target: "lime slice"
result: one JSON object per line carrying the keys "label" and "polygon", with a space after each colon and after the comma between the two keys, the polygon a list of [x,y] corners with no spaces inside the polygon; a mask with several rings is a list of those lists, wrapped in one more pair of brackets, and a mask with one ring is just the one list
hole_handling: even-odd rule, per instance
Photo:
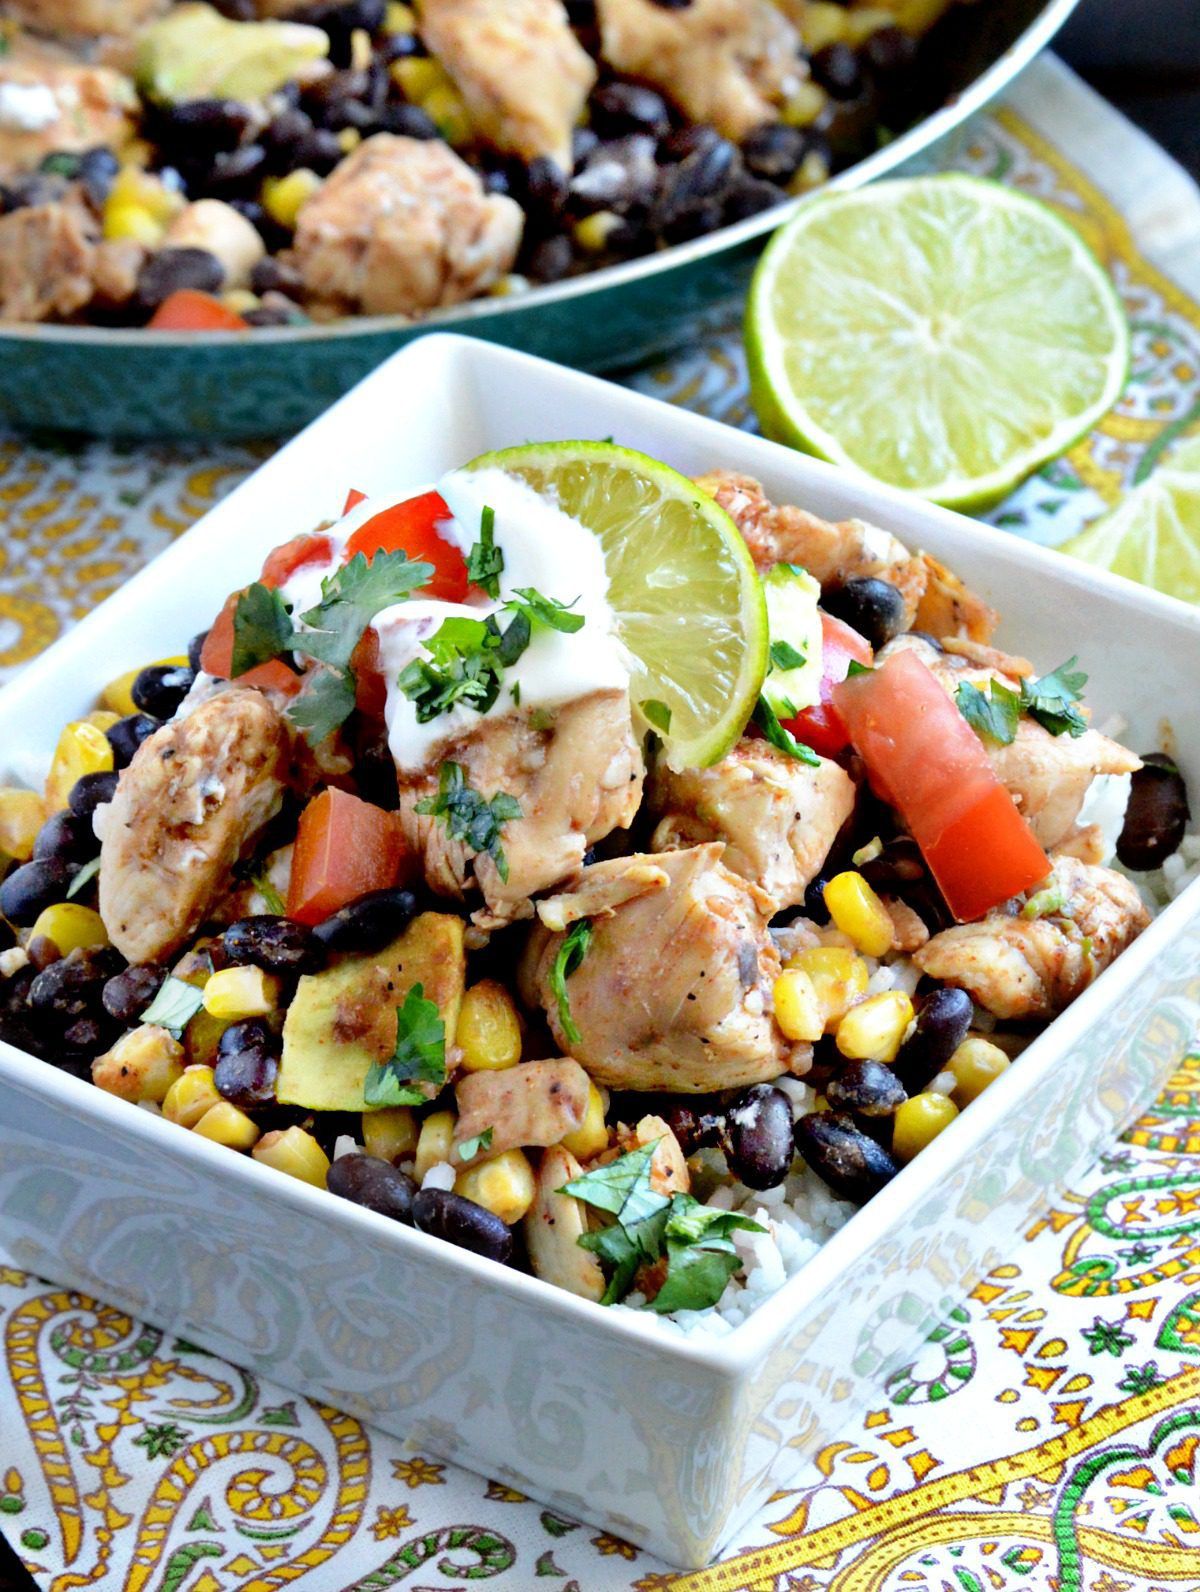
{"label": "lime slice", "polygon": [[1042,204],[995,183],[957,173],[882,183],[815,199],[775,236],[756,270],[747,309],[746,336],[753,402],[766,434],[938,502],[970,510],[995,502],[1044,462],[1064,451],[1113,405],[1125,382],[1129,358],[1129,331],[1113,284],[1076,232]]}
{"label": "lime slice", "polygon": [[601,543],[618,634],[636,663],[629,690],[638,718],[662,735],[668,764],[674,769],[707,766],[718,761],[736,740],[755,705],[767,664],[767,618],[762,588],[743,540],[728,515],[686,477],[640,453],[607,442],[571,441],[514,447],[478,456],[467,468],[498,467],[526,481],[594,533]]}
{"label": "lime slice", "polygon": [[1187,602],[1200,603],[1200,444],[1194,438],[1167,456],[1167,461],[1113,510],[1059,548],[1063,552]]}

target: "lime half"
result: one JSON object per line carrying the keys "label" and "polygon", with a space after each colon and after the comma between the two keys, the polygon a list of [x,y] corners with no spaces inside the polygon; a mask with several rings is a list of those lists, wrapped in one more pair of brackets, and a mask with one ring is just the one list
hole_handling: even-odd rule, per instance
{"label": "lime half", "polygon": [[1076,232],[1043,204],[990,181],[951,174],[884,182],[857,191],[823,196],[806,205],[773,239],[757,268],[747,308],[746,336],[752,399],[766,434],[949,506],[976,510],[998,499],[1044,462],[1063,452],[1112,406],[1125,384],[1130,334],[1110,278]]}
{"label": "lime half", "polygon": [[484,454],[466,468],[498,467],[526,481],[594,533],[602,547],[618,634],[636,663],[629,689],[636,714],[663,737],[667,761],[673,769],[707,766],[719,760],[736,740],[755,705],[767,664],[767,619],[762,587],[742,538],[728,515],[685,476],[639,452],[603,442],[572,441],[521,446]]}
{"label": "lime half", "polygon": [[1120,504],[1058,550],[1182,600],[1200,604],[1200,440],[1191,439],[1168,455],[1164,463]]}

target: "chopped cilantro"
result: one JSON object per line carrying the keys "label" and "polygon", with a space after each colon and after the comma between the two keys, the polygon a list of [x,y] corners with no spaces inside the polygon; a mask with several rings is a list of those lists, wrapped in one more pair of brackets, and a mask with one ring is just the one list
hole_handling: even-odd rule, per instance
{"label": "chopped cilantro", "polygon": [[769,743],[789,756],[810,766],[819,766],[821,760],[813,750],[799,741],[781,724],[775,711],[765,697],[760,695],[751,719],[759,728]]}
{"label": "chopped cilantro", "polygon": [[287,717],[304,735],[310,745],[317,746],[337,730],[353,710],[356,700],[355,684],[351,671],[319,666],[306,676],[302,690],[287,709]]}
{"label": "chopped cilantro", "polygon": [[861,663],[855,659],[850,659],[848,666],[847,679],[851,679],[863,674],[874,672],[872,667]]}
{"label": "chopped cilantro", "polygon": [[577,633],[585,625],[585,616],[569,612],[578,601],[578,597],[570,604],[564,604],[539,592],[536,588],[516,588],[514,594],[505,604],[506,608],[523,615],[533,625],[539,625],[567,633]]}
{"label": "chopped cilantro", "polygon": [[102,860],[97,856],[81,867],[75,874],[66,892],[67,899],[74,899],[99,872]]}
{"label": "chopped cilantro", "polygon": [[998,745],[1010,745],[1015,738],[1021,710],[1021,696],[1007,687],[998,678],[993,678],[986,694],[970,682],[961,682],[957,687],[955,700],[960,712],[977,735]]}
{"label": "chopped cilantro", "polygon": [[439,771],[439,787],[437,795],[417,803],[415,810],[419,813],[441,818],[451,839],[463,841],[474,854],[486,854],[491,857],[502,881],[508,882],[508,865],[501,843],[502,827],[507,821],[521,817],[522,811],[518,801],[505,791],[498,792],[489,800],[467,783],[461,766],[453,762],[442,762]]}
{"label": "chopped cilantro", "polygon": [[203,1002],[203,990],[170,974],[163,983],[151,1004],[142,1014],[140,1020],[144,1024],[162,1026],[178,1038],[190,1020],[200,1008]]}
{"label": "chopped cilantro", "polygon": [[659,731],[665,734],[669,732],[672,718],[672,711],[668,704],[656,699],[648,699],[640,703],[641,712],[649,724]]}
{"label": "chopped cilantro", "polygon": [[441,1086],[446,1080],[445,1029],[436,1004],[424,998],[423,985],[418,982],[411,987],[402,1006],[397,1009],[397,1036],[393,1056],[385,1063],[375,1063],[369,1068],[364,1088],[364,1100],[369,1106],[421,1105],[430,1098],[430,1090],[423,1085]]}
{"label": "chopped cilantro", "polygon": [[1021,680],[1020,707],[1053,735],[1067,734],[1074,738],[1082,736],[1088,729],[1088,721],[1076,705],[1087,682],[1088,675],[1076,668],[1077,657],[1073,656],[1047,675],[1033,681]]}
{"label": "chopped cilantro", "polygon": [[491,507],[485,505],[481,511],[480,540],[472,545],[467,556],[467,575],[470,582],[483,590],[494,600],[499,599],[499,578],[505,567],[503,551],[494,545],[494,531],[495,513]]}
{"label": "chopped cilantro", "polygon": [[291,616],[279,592],[256,582],[240,594],[234,612],[231,675],[235,679],[255,667],[271,660],[292,649],[294,644],[294,628]]}
{"label": "chopped cilantro", "polygon": [[786,641],[779,640],[770,642],[770,664],[773,669],[785,671],[802,667],[806,662],[806,655]]}
{"label": "chopped cilantro", "polygon": [[521,686],[519,680],[514,683],[510,689],[510,693],[515,706],[519,706],[521,701]]}
{"label": "chopped cilantro", "polygon": [[1041,889],[1028,898],[1021,911],[1022,918],[1028,921],[1034,921],[1051,915],[1072,916],[1067,898],[1061,884],[1055,883]]}
{"label": "chopped cilantro", "polygon": [[279,916],[286,916],[286,910],[285,903],[265,872],[252,877],[251,882],[254,888],[263,899],[269,913]]}
{"label": "chopped cilantro", "polygon": [[452,710],[459,703],[483,714],[496,702],[504,669],[516,663],[528,645],[531,632],[529,620],[517,614],[502,633],[493,615],[481,620],[453,615],[423,644],[429,657],[413,659],[398,676],[398,686],[415,705],[418,722],[424,723]]}
{"label": "chopped cilantro", "polygon": [[476,1156],[490,1147],[493,1139],[494,1129],[490,1125],[479,1134],[462,1142],[457,1147],[457,1152],[460,1160],[465,1163],[473,1160]]}
{"label": "chopped cilantro", "polygon": [[337,668],[348,668],[352,655],[367,626],[380,611],[406,599],[413,590],[427,583],[434,573],[431,563],[409,560],[404,552],[378,552],[369,562],[361,552],[322,581],[322,601],[300,617],[307,629],[296,634],[294,646],[309,656]]}
{"label": "chopped cilantro", "polygon": [[579,1044],[581,1035],[572,1018],[566,981],[580,966],[590,947],[593,931],[590,919],[583,917],[570,926],[558,948],[550,977],[550,987],[556,998],[560,1025],[568,1043]]}

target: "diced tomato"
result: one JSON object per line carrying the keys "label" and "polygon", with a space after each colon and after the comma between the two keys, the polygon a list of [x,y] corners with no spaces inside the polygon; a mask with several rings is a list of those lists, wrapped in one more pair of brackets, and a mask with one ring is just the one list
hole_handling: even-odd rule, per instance
{"label": "diced tomato", "polygon": [[1052,865],[992,768],[982,743],[930,671],[911,651],[900,651],[879,668],[844,681],[833,690],[834,702],[867,769],[874,790],[900,813],[916,841],[953,914],[960,921],[976,920],[991,908],[1038,883],[1050,873]]}
{"label": "diced tomato", "polygon": [[172,293],[161,303],[148,323],[151,329],[182,331],[229,331],[246,329],[249,323],[211,294],[191,289],[181,289]]}
{"label": "diced tomato", "polygon": [[320,533],[302,533],[271,551],[265,560],[260,578],[262,584],[273,589],[281,587],[298,570],[308,565],[330,562],[334,545],[328,536]]}
{"label": "diced tomato", "polygon": [[[200,660],[202,670],[220,679],[232,679],[232,662],[234,638],[234,613],[240,593],[233,593],[227,600],[205,639]],[[257,666],[237,677],[239,684],[266,690],[274,690],[290,697],[298,693],[303,683],[300,677],[280,659],[274,659]]]}
{"label": "diced tomato", "polygon": [[842,718],[833,702],[833,688],[846,678],[852,660],[868,666],[873,658],[871,646],[861,635],[839,619],[822,612],[822,670],[819,701],[793,718],[782,722],[787,730],[822,756],[833,757],[849,745],[849,736]]}
{"label": "diced tomato", "polygon": [[301,815],[293,853],[287,905],[288,917],[313,926],[365,892],[387,888],[397,883],[406,851],[395,816],[342,790],[327,788],[307,804]]}
{"label": "diced tomato", "polygon": [[343,516],[348,514],[362,502],[366,500],[366,494],[355,488],[351,488],[348,493],[343,510]]}
{"label": "diced tomato", "polygon": [[356,686],[356,703],[360,712],[371,718],[382,719],[386,708],[387,690],[386,681],[380,667],[378,634],[373,627],[368,626],[359,641],[350,660]]}
{"label": "diced tomato", "polygon": [[377,551],[404,551],[410,559],[430,562],[434,568],[434,576],[422,590],[430,597],[451,602],[462,602],[468,586],[465,560],[458,548],[438,533],[437,524],[452,517],[449,507],[437,492],[429,492],[383,510],[366,521],[349,539],[344,554],[346,561],[361,552],[369,561]]}

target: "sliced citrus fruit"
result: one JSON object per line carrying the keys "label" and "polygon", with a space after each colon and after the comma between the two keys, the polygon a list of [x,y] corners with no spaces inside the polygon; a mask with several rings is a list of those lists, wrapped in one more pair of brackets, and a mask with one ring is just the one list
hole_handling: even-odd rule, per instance
{"label": "sliced citrus fruit", "polygon": [[630,449],[603,442],[569,441],[513,447],[479,456],[466,468],[498,467],[526,481],[589,529],[601,543],[618,634],[636,663],[629,690],[636,713],[662,736],[667,761],[674,769],[707,766],[719,760],[739,736],[755,705],[767,664],[768,631],[763,590],[745,545],[729,516],[690,480],[662,463]]}
{"label": "sliced citrus fruit", "polygon": [[1058,550],[1187,602],[1200,603],[1200,444],[1194,438],[1167,455],[1165,462],[1114,509],[1065,544]]}
{"label": "sliced citrus fruit", "polygon": [[1041,464],[1065,450],[1114,404],[1126,379],[1130,349],[1127,324],[1113,284],[1078,234],[1045,205],[998,184],[956,173],[887,182],[815,199],[774,237],[756,271],[747,307],[746,336],[753,402],[766,434],[941,503],[974,510],[997,500]]}

